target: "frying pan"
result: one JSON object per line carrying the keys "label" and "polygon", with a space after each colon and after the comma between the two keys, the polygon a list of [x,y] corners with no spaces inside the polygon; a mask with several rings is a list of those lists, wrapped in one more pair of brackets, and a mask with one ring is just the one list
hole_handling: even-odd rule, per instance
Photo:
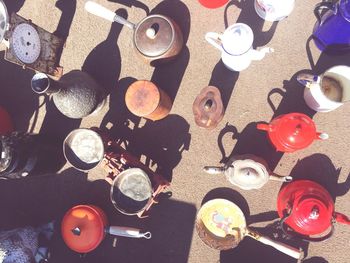
{"label": "frying pan", "polygon": [[196,229],[199,236],[205,244],[212,248],[220,250],[226,250],[234,248],[238,245],[243,238],[247,236],[265,244],[273,247],[283,253],[297,259],[301,259],[301,252],[300,250],[279,242],[275,241],[252,230],[247,227],[245,217],[241,209],[235,204],[225,199],[213,199],[204,204],[199,211],[196,218]]}

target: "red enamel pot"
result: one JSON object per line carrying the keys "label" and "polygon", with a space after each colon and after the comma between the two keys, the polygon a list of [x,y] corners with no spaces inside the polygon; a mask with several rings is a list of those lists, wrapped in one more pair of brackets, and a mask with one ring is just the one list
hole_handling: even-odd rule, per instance
{"label": "red enamel pot", "polygon": [[320,185],[312,181],[306,180],[298,180],[288,184],[282,188],[278,195],[277,208],[279,216],[282,220],[282,225],[287,225],[290,230],[289,234],[298,236],[306,240],[313,241],[322,241],[330,237],[334,230],[333,222],[337,222],[350,225],[350,219],[346,216],[335,211],[333,199],[327,190]]}
{"label": "red enamel pot", "polygon": [[5,135],[13,131],[14,130],[13,123],[10,116],[6,110],[4,108],[0,107],[0,135]]}
{"label": "red enamel pot", "polygon": [[199,0],[199,1],[204,7],[211,8],[211,9],[218,8],[226,4],[229,0]]}
{"label": "red enamel pot", "polygon": [[329,138],[328,134],[322,133],[317,132],[315,124],[311,118],[304,114],[298,113],[292,113],[288,114],[282,115],[272,120],[270,124],[258,124],[256,129],[262,130],[267,132],[271,142],[275,147],[277,151],[284,152],[293,152],[298,150],[303,149],[311,145],[314,140],[324,140]]}

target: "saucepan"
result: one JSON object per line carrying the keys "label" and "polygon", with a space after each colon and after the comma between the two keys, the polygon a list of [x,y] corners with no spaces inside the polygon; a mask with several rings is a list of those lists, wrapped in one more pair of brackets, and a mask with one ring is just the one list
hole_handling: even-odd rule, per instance
{"label": "saucepan", "polygon": [[273,247],[283,253],[297,259],[301,258],[302,254],[300,250],[276,241],[262,235],[252,230],[247,227],[245,217],[241,209],[234,203],[225,199],[212,199],[204,204],[199,211],[196,218],[196,229],[199,236],[205,244],[212,248],[220,250],[226,250],[234,248],[238,245],[243,238],[247,236],[265,244]]}
{"label": "saucepan", "polygon": [[112,11],[92,1],[87,1],[84,8],[90,13],[110,21],[119,23],[128,27],[134,31],[133,40],[134,47],[143,58],[152,65],[156,65],[158,63],[167,61],[177,56],[181,51],[184,43],[182,33],[177,23],[168,17],[159,14],[151,15],[146,17],[136,24],[132,23],[117,15]]}

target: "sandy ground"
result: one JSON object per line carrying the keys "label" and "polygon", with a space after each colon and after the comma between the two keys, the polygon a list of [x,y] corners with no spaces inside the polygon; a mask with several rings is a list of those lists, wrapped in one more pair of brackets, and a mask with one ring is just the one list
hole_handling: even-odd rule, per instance
{"label": "sandy ground", "polygon": [[[207,262],[297,262],[273,249],[247,238],[235,249],[223,252],[210,249],[199,239],[194,228],[195,215],[205,197],[232,196],[244,207],[248,222],[267,235],[272,235],[271,224],[276,218],[276,197],[281,185],[277,182],[270,182],[260,190],[244,191],[230,185],[223,176],[211,176],[204,173],[201,168],[206,165],[218,165],[232,154],[252,153],[265,158],[275,173],[286,175],[290,174],[297,178],[310,178],[324,185],[336,200],[336,211],[350,214],[349,197],[350,181],[348,159],[349,151],[350,103],[330,113],[316,114],[307,108],[302,96],[303,88],[296,80],[296,75],[301,72],[321,73],[331,66],[341,64],[350,65],[350,55],[331,57],[320,53],[309,38],[316,20],[312,13],[317,0],[298,0],[291,16],[278,23],[265,22],[255,14],[253,0],[233,1],[224,8],[209,10],[202,7],[194,0],[145,0],[141,2],[130,0],[95,0],[134,22],[140,21],[148,12],[165,14],[177,21],[184,34],[186,46],[176,61],[158,68],[147,66],[137,55],[133,47],[131,30],[87,14],[83,8],[84,0],[5,0],[11,12],[16,12],[49,31],[68,37],[60,62],[65,72],[82,68],[88,72],[102,85],[111,89],[107,105],[99,114],[76,121],[66,118],[59,113],[51,101],[43,102],[43,98],[32,93],[29,82],[34,73],[0,59],[1,96],[0,104],[8,109],[14,120],[17,129],[56,134],[63,138],[74,128],[96,126],[111,129],[112,136],[129,140],[129,151],[157,167],[171,180],[172,198],[162,200],[152,209],[150,217],[143,219],[122,215],[115,210],[109,200],[109,184],[104,181],[105,172],[99,168],[85,174],[66,165],[59,174],[0,183],[1,226],[6,228],[34,223],[39,224],[55,219],[59,223],[64,212],[75,204],[90,203],[98,205],[106,211],[111,224],[138,227],[153,233],[151,241],[119,238],[113,248],[113,237],[107,237],[96,250],[82,257],[65,246],[58,232],[54,239],[52,250],[53,262],[154,262],[158,263]],[[316,141],[307,149],[291,154],[278,154],[270,147],[265,134],[255,129],[255,122],[268,121],[281,114],[296,111],[305,113],[313,117],[319,131],[326,132],[331,136],[328,141]],[[223,32],[226,26],[240,21],[251,26],[255,35],[254,46],[260,48],[267,45],[276,50],[261,61],[252,63],[248,69],[238,74],[227,70],[220,60],[220,53],[203,40],[206,32]],[[166,119],[155,123],[134,117],[126,109],[123,100],[125,89],[136,79],[153,80],[174,99],[172,111]],[[307,256],[306,262],[319,263],[323,262],[340,263],[349,262],[350,228],[336,223],[334,236],[325,242],[308,244],[304,242],[291,240],[286,242],[303,248]],[[202,88],[210,84],[222,90],[226,112],[224,118],[215,130],[207,131],[196,126],[192,112],[192,103]]]}

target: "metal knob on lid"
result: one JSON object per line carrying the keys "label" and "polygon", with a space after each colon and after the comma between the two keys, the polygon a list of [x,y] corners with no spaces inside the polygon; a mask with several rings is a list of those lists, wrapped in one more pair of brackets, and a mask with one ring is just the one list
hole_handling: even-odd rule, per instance
{"label": "metal knob on lid", "polygon": [[169,113],[172,107],[172,103],[170,98],[164,91],[159,88],[153,83],[146,80],[136,81],[136,82],[129,86],[125,96],[125,100],[127,108],[135,115],[140,117],[144,117],[153,121],[162,119],[166,117]]}

